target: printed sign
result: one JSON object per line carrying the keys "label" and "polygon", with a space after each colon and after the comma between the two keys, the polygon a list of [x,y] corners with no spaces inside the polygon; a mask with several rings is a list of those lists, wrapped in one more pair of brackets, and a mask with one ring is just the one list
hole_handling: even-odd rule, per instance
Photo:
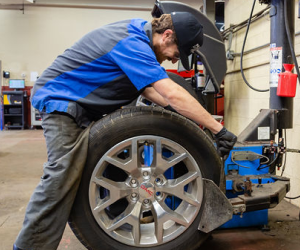
{"label": "printed sign", "polygon": [[276,44],[271,44],[270,47],[270,87],[277,87],[278,85],[278,74],[281,73],[282,65],[282,47],[276,47]]}
{"label": "printed sign", "polygon": [[269,140],[270,138],[270,127],[258,127],[258,140]]}

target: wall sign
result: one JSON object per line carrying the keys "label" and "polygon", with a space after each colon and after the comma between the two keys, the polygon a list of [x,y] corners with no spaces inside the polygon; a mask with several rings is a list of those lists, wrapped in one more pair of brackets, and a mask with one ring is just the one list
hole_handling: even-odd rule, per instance
{"label": "wall sign", "polygon": [[270,47],[270,87],[277,87],[278,85],[278,74],[281,73],[282,67],[282,47],[276,47],[276,44],[271,44]]}

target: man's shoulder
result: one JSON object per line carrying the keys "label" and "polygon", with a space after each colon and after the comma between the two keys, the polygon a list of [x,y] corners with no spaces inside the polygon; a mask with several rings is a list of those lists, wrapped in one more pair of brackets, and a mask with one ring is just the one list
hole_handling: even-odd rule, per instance
{"label": "man's shoulder", "polygon": [[102,28],[114,26],[134,26],[138,28],[140,28],[142,29],[147,21],[141,18],[133,18],[131,19],[127,19],[118,21],[105,25],[101,27],[100,26],[100,30]]}
{"label": "man's shoulder", "polygon": [[[127,36],[133,34],[146,35],[144,28],[144,27],[147,22],[146,20],[139,18],[134,18],[132,19],[128,19],[114,22],[100,27],[88,33],[87,36],[94,36],[98,34],[101,34],[101,38],[103,36],[110,36],[110,35],[114,36],[115,33],[118,34],[121,39],[123,39],[126,32]],[[123,35],[119,34],[123,32]]]}

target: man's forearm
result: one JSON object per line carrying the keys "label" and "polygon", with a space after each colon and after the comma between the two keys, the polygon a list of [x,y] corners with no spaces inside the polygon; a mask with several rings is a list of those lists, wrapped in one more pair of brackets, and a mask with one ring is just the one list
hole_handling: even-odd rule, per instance
{"label": "man's forearm", "polygon": [[143,91],[142,96],[144,97],[148,100],[154,103],[163,107],[167,106],[168,104],[166,100],[152,87],[148,87]]}
{"label": "man's forearm", "polygon": [[169,100],[170,105],[178,112],[184,116],[194,121],[198,124],[202,125],[210,130],[215,134],[219,132],[222,128],[223,126],[210,115],[201,105],[198,101],[191,96],[191,97],[187,99],[182,96],[182,98],[177,98],[175,101],[173,98]]}
{"label": "man's forearm", "polygon": [[157,82],[152,85],[157,92],[165,99],[167,103],[173,107],[177,112],[199,124],[204,126],[210,130],[215,134],[221,130],[223,126],[210,115],[201,105],[197,100],[193,97],[183,88],[171,80],[169,79],[164,79]]}

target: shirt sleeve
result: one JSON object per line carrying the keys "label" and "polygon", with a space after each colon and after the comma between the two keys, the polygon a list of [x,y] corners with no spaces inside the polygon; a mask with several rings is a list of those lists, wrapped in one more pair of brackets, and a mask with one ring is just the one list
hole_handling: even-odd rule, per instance
{"label": "shirt sleeve", "polygon": [[110,53],[111,58],[121,69],[128,77],[138,90],[139,90],[150,84],[162,79],[169,78],[165,70],[158,62],[156,58],[155,54],[148,43],[144,40],[135,35],[131,35],[126,38],[122,40],[114,47]]}

